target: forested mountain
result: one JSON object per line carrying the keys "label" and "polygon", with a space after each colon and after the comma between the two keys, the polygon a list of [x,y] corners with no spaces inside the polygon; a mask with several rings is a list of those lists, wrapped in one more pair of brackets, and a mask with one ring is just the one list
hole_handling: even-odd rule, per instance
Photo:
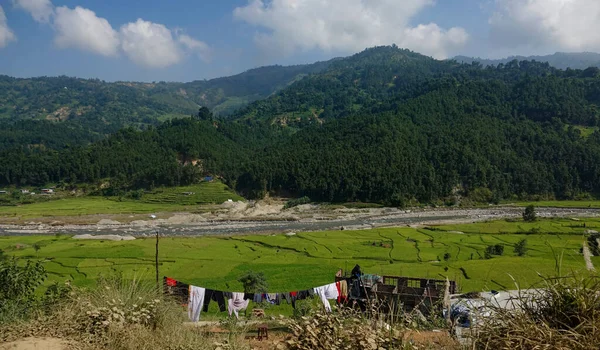
{"label": "forested mountain", "polygon": [[513,105],[513,112],[538,120],[549,120],[554,117],[561,118],[564,122],[587,125],[596,125],[598,115],[596,107],[599,103],[600,92],[597,78],[600,72],[599,68],[563,71],[552,67],[547,63],[528,61],[512,61],[499,67],[483,66],[477,63],[461,64],[455,61],[438,61],[413,52],[392,47],[377,47],[333,63],[323,73],[312,75],[298,82],[268,98],[251,104],[236,115],[237,119],[252,123],[260,121],[287,126],[303,126],[360,113],[369,115],[392,110],[412,99],[434,91],[454,88],[468,84],[487,83],[486,88],[494,98]]}
{"label": "forested mountain", "polygon": [[436,60],[394,47],[379,47],[333,62],[323,72],[307,76],[268,98],[253,103],[230,119],[216,118],[204,108],[195,117],[169,121],[146,130],[127,129],[89,146],[71,146],[59,151],[35,146],[0,150],[0,185],[42,185],[46,183],[96,184],[106,195],[161,185],[190,184],[207,174],[221,177],[232,187],[250,197],[259,197],[267,193],[306,196],[319,201],[368,201],[393,204],[450,202],[456,192],[485,202],[517,197],[575,198],[600,194],[600,135],[599,131],[600,75],[597,69],[561,71],[546,63],[513,61],[497,67]]}
{"label": "forested mountain", "polygon": [[467,63],[478,62],[485,66],[496,66],[499,64],[506,64],[514,60],[521,61],[528,61],[547,62],[552,66],[556,68],[563,69],[571,68],[572,69],[585,69],[591,67],[600,67],[600,54],[591,52],[571,53],[566,53],[558,52],[554,54],[542,56],[512,56],[507,58],[497,59],[486,59],[463,56],[457,56],[452,59],[462,63]]}
{"label": "forested mountain", "polygon": [[60,122],[69,121],[95,132],[106,133],[114,132],[125,126],[135,126],[153,124],[172,117],[188,116],[197,112],[200,105],[212,109],[215,114],[227,114],[253,101],[264,98],[309,74],[318,73],[328,66],[330,62],[319,62],[308,65],[262,67],[229,77],[185,83],[169,83],[165,82],[151,83],[121,82],[109,83],[95,79],[82,79],[66,77],[45,77],[22,79],[0,75],[0,121],[31,120],[44,120]]}

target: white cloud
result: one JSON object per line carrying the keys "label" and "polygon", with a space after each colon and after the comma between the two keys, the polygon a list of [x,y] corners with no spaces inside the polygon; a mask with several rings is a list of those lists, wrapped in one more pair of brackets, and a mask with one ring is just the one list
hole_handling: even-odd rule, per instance
{"label": "white cloud", "polygon": [[[207,44],[188,35],[179,33],[179,30],[173,31],[163,25],[139,19],[135,22],[131,22],[123,25],[118,33],[105,18],[98,17],[94,11],[78,6],[73,9],[63,6],[55,9],[50,0],[13,0],[13,5],[29,12],[36,21],[51,24],[55,32],[55,44],[60,48],[75,48],[105,56],[118,56],[122,50],[128,58],[137,64],[151,68],[161,68],[181,62],[187,53],[193,53],[206,62],[210,61],[211,49]],[[16,38],[6,23],[6,18],[0,6],[0,47],[6,46],[8,42]]]}
{"label": "white cloud", "polygon": [[185,34],[178,34],[178,42],[186,49],[191,52],[196,53],[204,62],[209,62],[211,58],[211,50],[209,46],[205,43],[201,41],[195,39]]}
{"label": "white cloud", "polygon": [[54,10],[53,6],[50,0],[13,0],[14,7],[18,7],[30,13],[33,18],[38,22],[44,23],[48,23],[50,19],[53,14]]}
{"label": "white cloud", "polygon": [[596,0],[496,0],[494,13],[489,20],[491,35],[491,40],[494,45],[510,49],[521,48],[530,52],[535,51],[561,50],[572,51],[595,51],[600,50],[600,1]]}
{"label": "white cloud", "polygon": [[440,58],[444,58],[462,48],[468,40],[468,34],[463,28],[457,27],[446,30],[433,23],[411,26],[410,22],[412,18],[428,6],[434,5],[434,0],[343,0],[249,0],[248,6],[234,9],[234,17],[266,30],[258,33],[255,38],[258,44],[267,48],[274,49],[290,54],[298,50],[319,49],[329,51],[355,52],[371,46],[393,44]]}
{"label": "white cloud", "polygon": [[12,41],[16,40],[16,36],[15,35],[8,25],[6,15],[1,5],[0,8],[0,48],[2,48],[6,46]]}
{"label": "white cloud", "polygon": [[183,52],[181,48],[174,39],[171,31],[164,25],[138,19],[136,22],[132,22],[122,26],[120,30],[121,38],[121,48],[130,59],[137,64],[152,68],[160,68],[169,66],[180,62],[183,58]]}
{"label": "white cloud", "polygon": [[74,10],[67,7],[57,7],[54,19],[54,27],[56,31],[55,44],[61,48],[76,48],[91,52],[105,56],[115,56],[118,54],[119,42],[118,34],[106,19],[98,17],[93,11],[77,6]]}

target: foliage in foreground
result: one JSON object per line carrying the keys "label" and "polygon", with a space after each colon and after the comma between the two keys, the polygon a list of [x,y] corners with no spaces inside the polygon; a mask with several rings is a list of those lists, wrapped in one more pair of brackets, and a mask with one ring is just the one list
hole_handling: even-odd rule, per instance
{"label": "foliage in foreground", "polygon": [[487,318],[477,330],[477,336],[474,344],[476,349],[588,349],[597,348],[600,340],[600,276],[583,278],[569,278],[547,279],[534,294],[523,295],[523,301],[520,306],[514,310],[508,310],[500,308],[494,308],[491,317]]}
{"label": "foliage in foreground", "polygon": [[[76,290],[70,295],[57,302],[52,312],[39,313],[37,317],[27,322],[13,322],[9,324],[0,325],[0,342],[20,339],[30,336],[50,336],[72,340],[85,348],[94,349],[125,350],[177,350],[212,349],[214,338],[193,327],[185,326],[186,316],[185,310],[174,301],[163,297],[152,283],[142,283],[139,279],[127,280],[120,276],[101,280],[95,290]],[[230,350],[243,348],[237,340],[229,338],[227,343]]]}
{"label": "foliage in foreground", "polygon": [[288,350],[333,349],[339,350],[348,349],[368,350],[373,349],[379,350],[394,349],[459,349],[459,344],[448,337],[425,340],[417,344],[409,340],[408,336],[411,331],[403,322],[405,317],[412,317],[406,314],[400,322],[386,323],[387,315],[377,312],[376,308],[367,313],[361,313],[348,308],[337,309],[334,313],[314,313],[289,321],[288,326],[293,334],[284,342]]}

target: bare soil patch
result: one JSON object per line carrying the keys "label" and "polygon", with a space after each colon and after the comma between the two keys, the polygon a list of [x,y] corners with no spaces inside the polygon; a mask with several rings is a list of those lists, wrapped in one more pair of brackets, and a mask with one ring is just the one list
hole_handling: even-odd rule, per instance
{"label": "bare soil patch", "polygon": [[0,344],[0,350],[69,350],[75,348],[72,343],[66,341],[61,339],[48,337],[39,338],[31,337],[7,343]]}

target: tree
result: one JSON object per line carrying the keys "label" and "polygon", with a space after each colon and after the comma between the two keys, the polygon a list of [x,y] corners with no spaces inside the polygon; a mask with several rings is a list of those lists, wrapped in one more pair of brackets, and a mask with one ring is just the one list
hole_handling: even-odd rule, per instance
{"label": "tree", "polygon": [[522,215],[525,222],[534,222],[538,219],[537,218],[534,205],[528,205]]}
{"label": "tree", "polygon": [[40,244],[36,243],[35,244],[34,242],[33,247],[36,253],[36,257],[38,254],[38,252],[41,248]]}
{"label": "tree", "polygon": [[198,119],[203,120],[211,120],[213,119],[213,115],[211,111],[206,107],[200,107],[197,115]]}
{"label": "tree", "polygon": [[238,281],[242,283],[244,288],[244,293],[266,293],[268,290],[268,284],[264,275],[262,272],[247,271],[247,272],[238,278]]}
{"label": "tree", "polygon": [[504,246],[500,244],[495,244],[497,245],[493,245],[486,247],[484,254],[485,258],[487,259],[491,259],[493,255],[499,256],[503,255],[504,251]]}
{"label": "tree", "polygon": [[517,243],[515,244],[514,251],[515,254],[520,257],[525,255],[528,249],[527,246],[527,241],[526,239],[522,239]]}

